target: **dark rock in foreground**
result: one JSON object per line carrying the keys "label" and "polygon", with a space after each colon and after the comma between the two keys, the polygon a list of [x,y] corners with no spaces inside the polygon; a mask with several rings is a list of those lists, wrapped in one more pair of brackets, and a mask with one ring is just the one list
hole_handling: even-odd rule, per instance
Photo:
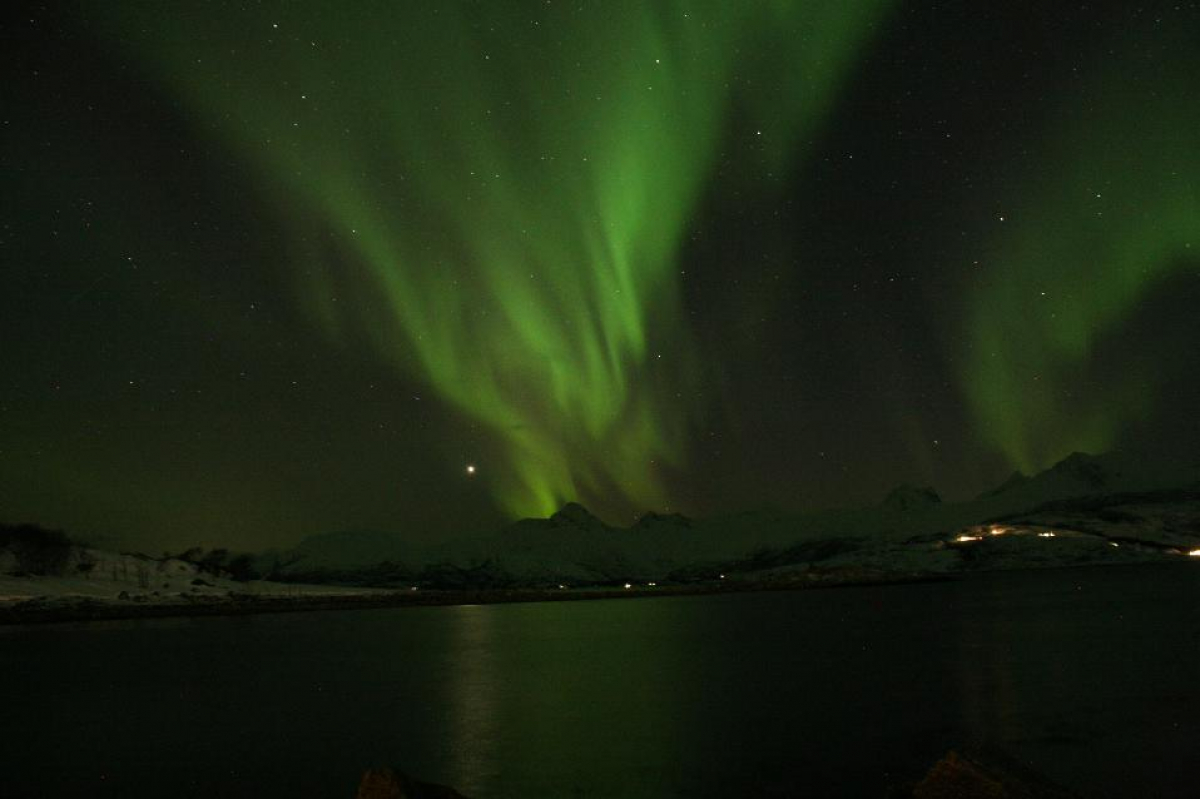
{"label": "dark rock in foreground", "polygon": [[447,786],[421,782],[393,768],[386,767],[377,769],[370,769],[363,776],[357,792],[357,799],[467,799],[461,794]]}
{"label": "dark rock in foreground", "polygon": [[1046,782],[1036,775],[1026,773],[1015,767],[1003,767],[991,762],[985,763],[974,757],[969,757],[952,750],[935,764],[920,782],[911,790],[897,794],[914,799],[1068,799],[1075,795]]}

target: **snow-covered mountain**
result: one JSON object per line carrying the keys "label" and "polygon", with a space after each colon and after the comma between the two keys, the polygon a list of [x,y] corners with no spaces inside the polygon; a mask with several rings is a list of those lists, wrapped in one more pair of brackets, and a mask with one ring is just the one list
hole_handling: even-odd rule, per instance
{"label": "snow-covered mountain", "polygon": [[[381,533],[340,533],[313,537],[278,558],[297,573],[364,567],[383,561],[404,564],[415,575],[430,567],[484,570],[517,583],[591,583],[692,578],[729,571],[754,572],[821,565],[867,565],[873,568],[939,571],[979,567],[987,559],[966,554],[965,545],[975,542],[954,540],[995,520],[1006,520],[1013,533],[1003,544],[1005,566],[1045,562],[1047,553],[1071,550],[1066,561],[1124,558],[1135,552],[1148,556],[1184,551],[1200,546],[1200,505],[1188,491],[1200,488],[1200,462],[1163,459],[1116,451],[1099,457],[1075,452],[1049,469],[1031,477],[1015,474],[995,489],[967,502],[943,502],[932,487],[899,486],[876,506],[798,514],[752,511],[694,520],[680,515],[646,514],[630,527],[611,526],[576,503],[569,503],[547,519],[523,519],[496,531],[422,547],[407,545],[402,537]],[[1124,553],[1111,546],[1109,535],[1128,540]],[[999,552],[1002,545],[987,543],[973,552]],[[1040,536],[1038,531],[1060,529],[1062,535]]]}

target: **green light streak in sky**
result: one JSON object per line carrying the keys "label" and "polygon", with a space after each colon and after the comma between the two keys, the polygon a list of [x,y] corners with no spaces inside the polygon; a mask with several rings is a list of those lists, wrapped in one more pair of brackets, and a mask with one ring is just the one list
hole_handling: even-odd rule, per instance
{"label": "green light streak in sky", "polygon": [[[281,257],[300,280],[300,300],[331,335],[351,345],[368,341],[390,362],[421,380],[495,437],[504,459],[481,470],[501,505],[515,514],[547,514],[567,499],[622,496],[632,508],[665,503],[662,468],[683,463],[687,430],[703,410],[701,364],[681,306],[678,249],[723,148],[755,148],[764,171],[785,169],[827,110],[881,11],[880,0],[854,2],[530,4],[518,13],[511,4],[483,3],[436,9],[413,3],[328,3],[192,15],[174,4],[101,4],[98,9],[117,23],[110,36],[131,45],[170,91],[182,93],[204,130],[214,130],[257,170],[298,228]],[[438,456],[474,458],[456,448]]]}
{"label": "green light streak in sky", "polygon": [[969,345],[963,376],[966,393],[986,438],[1024,472],[1044,468],[1074,450],[1100,452],[1110,448],[1125,425],[1153,408],[1155,388],[1153,351],[1116,378],[1094,379],[1095,365],[1150,292],[1200,253],[1200,122],[1194,77],[1200,65],[1194,57],[1161,62],[1139,56],[1121,62],[1119,75],[1106,71],[1068,103],[1035,174],[1024,179],[1024,192],[1001,223],[986,275],[969,298]]}

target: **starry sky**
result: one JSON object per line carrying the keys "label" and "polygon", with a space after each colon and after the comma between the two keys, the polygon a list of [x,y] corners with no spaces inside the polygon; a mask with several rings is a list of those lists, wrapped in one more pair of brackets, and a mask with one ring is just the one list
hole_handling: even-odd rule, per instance
{"label": "starry sky", "polygon": [[574,499],[618,525],[649,509],[703,516],[762,507],[802,510],[876,501],[899,482],[932,484],[948,499],[968,498],[1019,469],[1030,474],[1075,451],[1195,449],[1200,380],[1200,8],[1194,3],[783,2],[203,2],[5,3],[0,28],[0,519],[60,526],[81,537],[154,551],[201,544],[256,550],[332,530],[379,529],[427,540],[550,512]]}

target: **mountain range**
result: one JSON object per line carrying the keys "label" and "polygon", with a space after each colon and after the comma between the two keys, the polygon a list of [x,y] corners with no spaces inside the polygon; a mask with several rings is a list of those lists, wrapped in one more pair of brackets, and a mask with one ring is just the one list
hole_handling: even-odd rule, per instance
{"label": "mountain range", "polygon": [[336,532],[310,537],[291,550],[264,554],[277,574],[312,577],[375,568],[383,562],[406,576],[435,568],[484,571],[511,584],[589,584],[718,578],[723,574],[754,577],[786,571],[854,567],[890,571],[933,572],[1172,557],[1200,548],[1200,460],[1165,459],[1132,452],[1113,452],[1098,456],[1074,453],[1037,475],[1014,474],[997,487],[965,502],[943,502],[932,487],[902,485],[874,506],[803,513],[749,511],[695,520],[679,514],[647,513],[627,528],[610,525],[573,501],[545,519],[522,519],[497,530],[430,545],[416,545],[402,534],[376,531]]}

